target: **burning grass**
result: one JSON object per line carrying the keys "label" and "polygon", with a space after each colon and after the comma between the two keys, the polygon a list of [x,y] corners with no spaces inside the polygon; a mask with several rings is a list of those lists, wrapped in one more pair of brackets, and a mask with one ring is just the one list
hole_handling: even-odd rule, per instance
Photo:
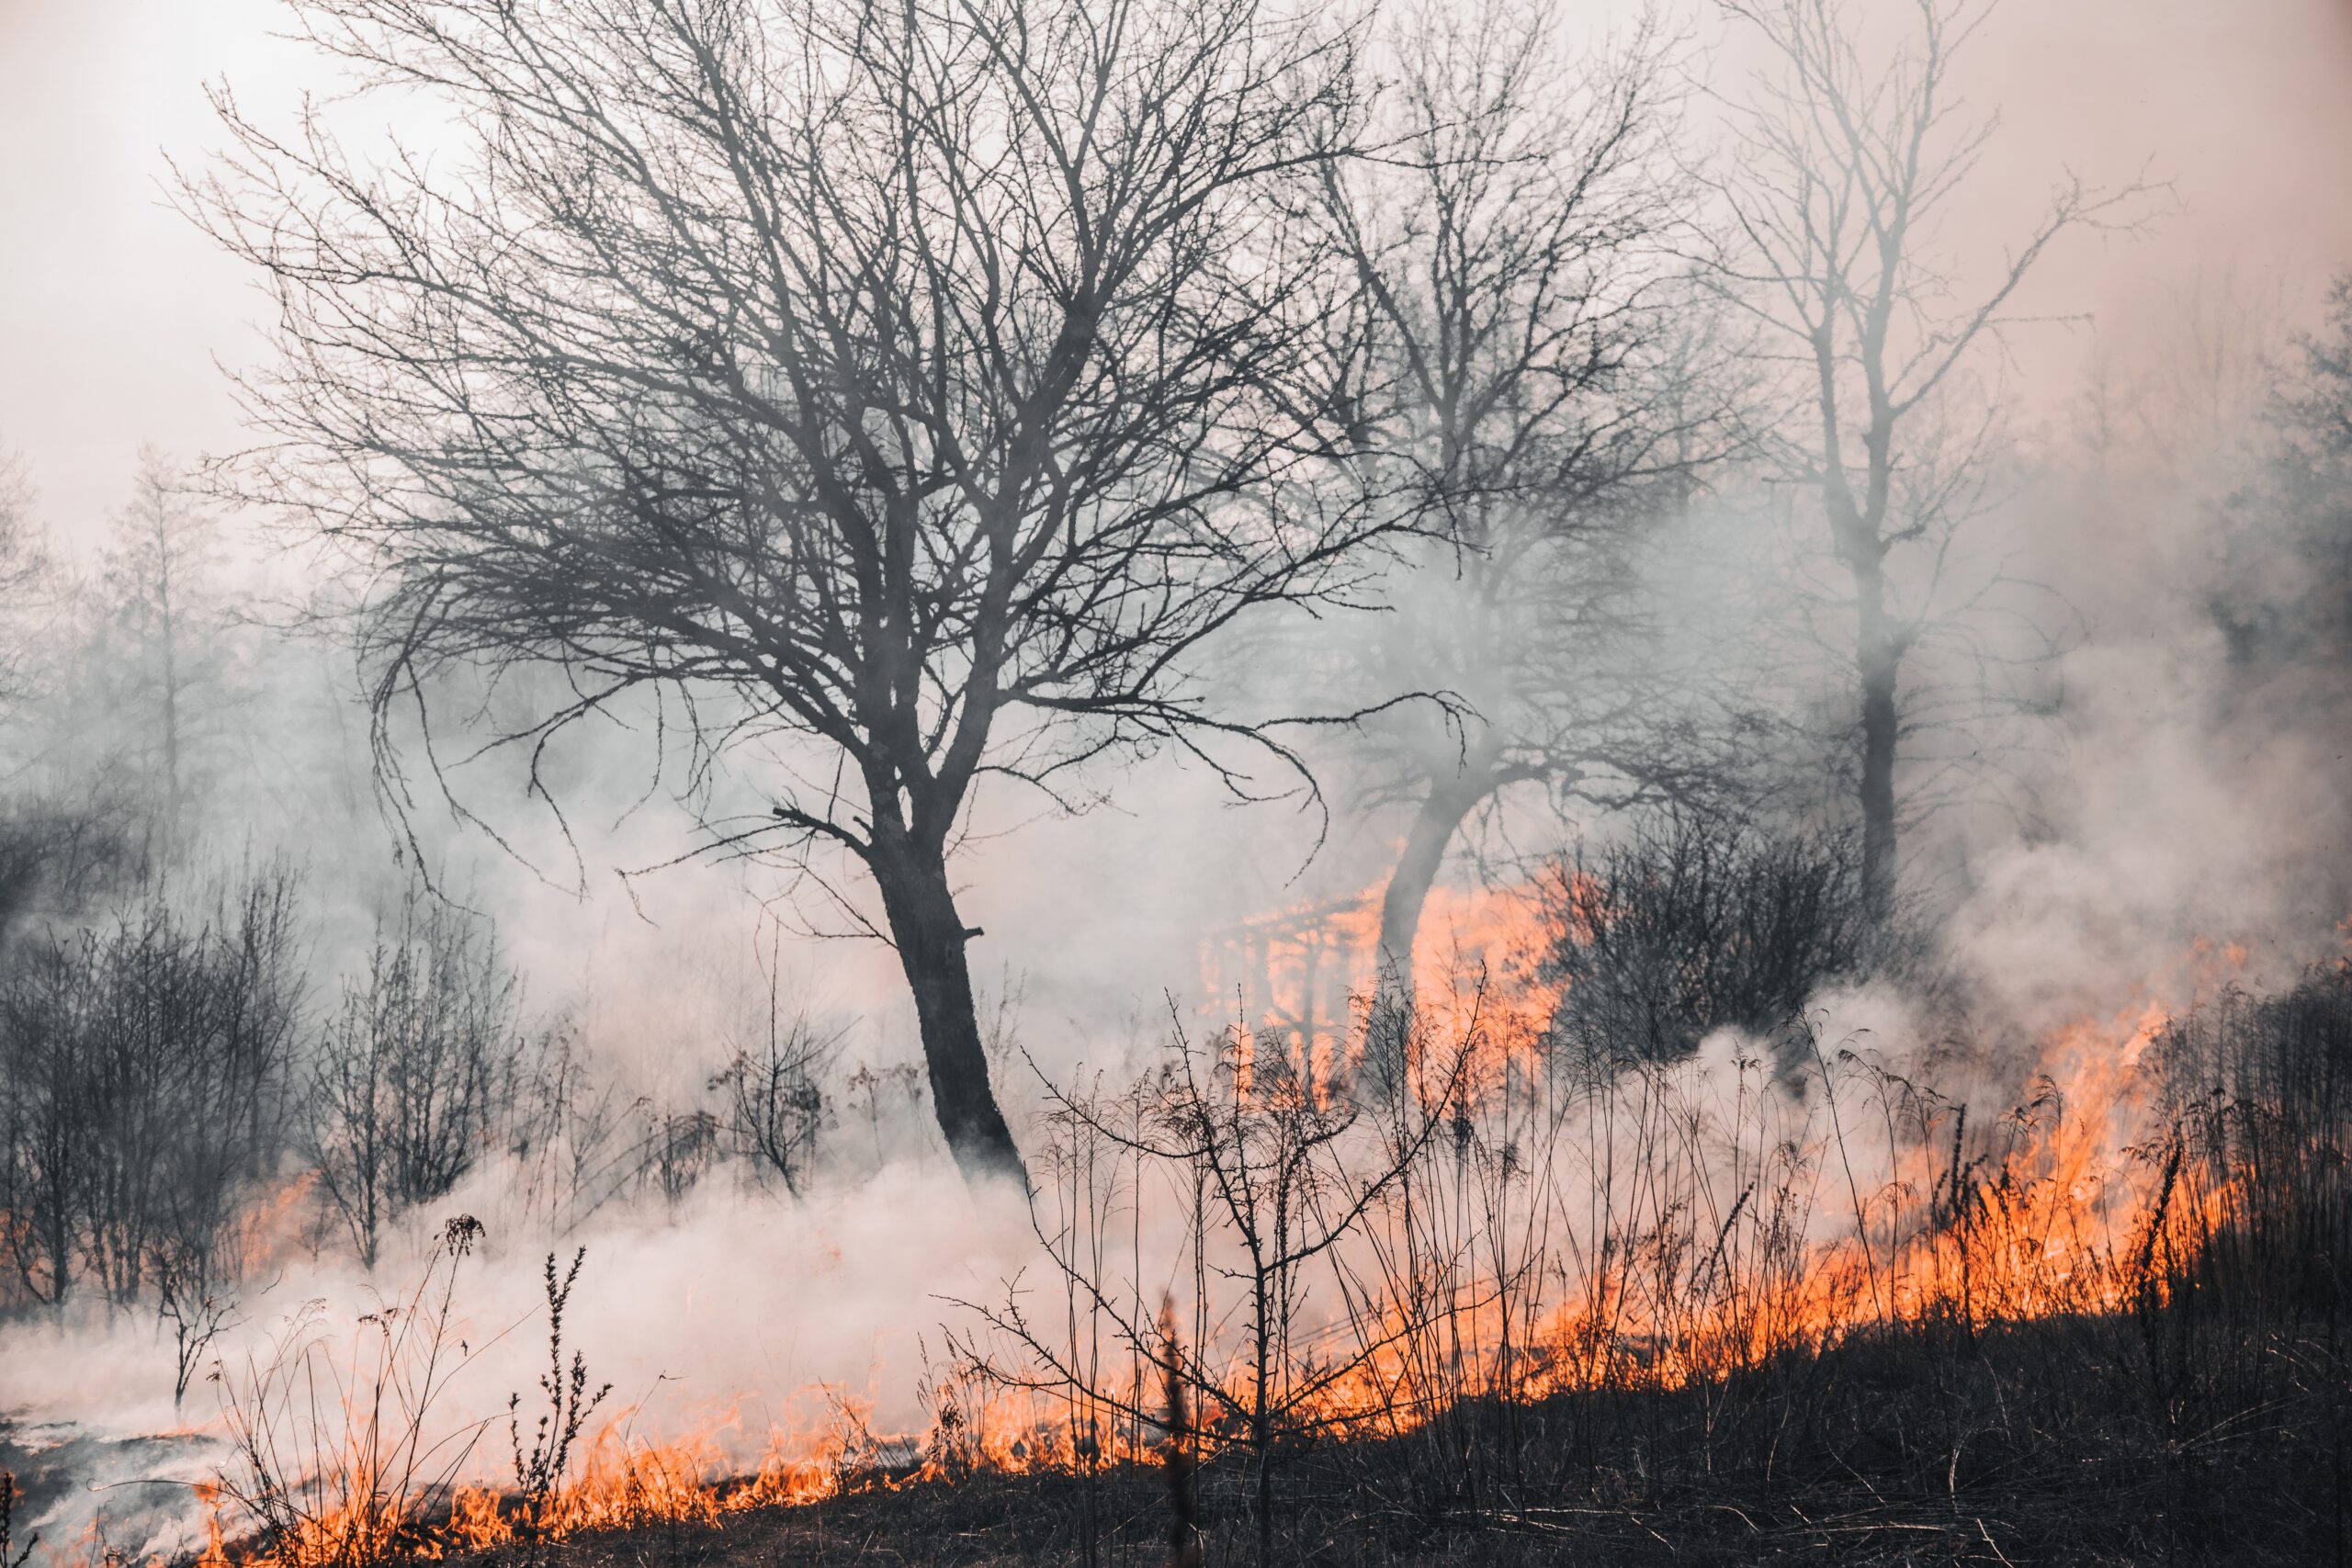
{"label": "burning grass", "polygon": [[[329,1375],[321,1341],[289,1344],[230,1391],[243,1480],[224,1487],[211,1563],[363,1568],[402,1557],[597,1560],[655,1543],[689,1558],[842,1551],[826,1531],[861,1528],[911,1561],[1082,1560],[1166,1551],[1169,1463],[1193,1467],[1209,1556],[1532,1560],[1568,1540],[1608,1560],[1746,1561],[1801,1549],[1856,1562],[2199,1559],[2228,1544],[2240,1561],[2304,1561],[2352,1542],[2352,1360],[2339,1337],[2352,1246],[2344,1154],[2352,1128],[2352,970],[2337,965],[2267,1001],[2227,990],[2176,1017],[2146,1007],[2061,1033],[2014,1104],[1986,1117],[1813,1028],[1781,1047],[1663,1063],[1546,1062],[1529,1020],[1491,997],[1414,1043],[1412,1090],[1374,1105],[1240,1032],[1196,1046],[1140,1084],[1057,1098],[1035,1211],[1046,1273],[970,1307],[922,1391],[933,1426],[922,1438],[877,1439],[848,1404],[821,1430],[775,1434],[757,1465],[735,1463],[714,1431],[649,1439],[628,1411],[595,1421],[587,1371],[560,1338],[569,1280],[548,1264],[548,1414],[535,1428],[510,1411],[511,1485],[484,1474],[486,1422],[434,1425],[453,1278],[471,1236],[453,1226],[443,1269],[369,1323],[375,1351]],[[966,1529],[980,1498],[1036,1512],[1035,1529]]]}

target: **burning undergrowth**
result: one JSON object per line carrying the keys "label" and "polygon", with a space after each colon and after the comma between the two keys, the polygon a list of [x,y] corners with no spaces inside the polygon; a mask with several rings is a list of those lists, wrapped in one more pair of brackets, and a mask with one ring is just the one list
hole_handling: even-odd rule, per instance
{"label": "burning undergrowth", "polygon": [[1722,4],[1600,39],[1550,5],[618,4],[572,0],[299,0],[300,118],[215,85],[222,152],[177,161],[175,204],[270,295],[232,452],[188,471],[150,449],[104,536],[54,536],[0,457],[0,1568],[369,1568],[465,1557],[525,1567],[744,1557],[1216,1561],[1838,1556],[1866,1561],[2352,1560],[2352,1359],[2343,1349],[2352,1057],[2343,670],[2352,652],[2352,280],[2307,334],[2199,313],[2140,359],[2112,312],[2073,404],[2030,340],[2091,309],[2041,258],[2139,233],[2165,192],[2066,174],[2010,228],[1992,115],[1963,107],[1977,2]]}
{"label": "burning undergrowth", "polygon": [[[1213,1536],[1271,1556],[1351,1496],[1363,1527],[1423,1540],[1493,1526],[1532,1540],[1589,1519],[1660,1522],[1702,1492],[1736,1513],[1845,1509],[1857,1548],[1930,1529],[1997,1554],[2055,1517],[2027,1478],[2068,1464],[2148,1495],[2136,1523],[2098,1513],[2117,1551],[2199,1545],[2245,1509],[2227,1490],[2251,1465],[2343,1475],[2343,1444],[2279,1456],[2294,1430],[2341,1432],[2346,1359],[2335,1337],[2352,1223],[2342,1156],[2352,1133],[2352,970],[2332,962],[2269,998],[2238,988],[2239,953],[2208,947],[2126,1009],[2021,1043],[1957,1038],[1965,1021],[1866,980],[1824,991],[1770,1037],[1716,1028],[1692,1051],[1596,1056],[1563,1021],[1575,990],[1510,957],[1440,993],[1424,984],[1393,1088],[1363,1081],[1385,1016],[1367,998],[1336,1051],[1276,1021],[1195,1036],[1176,1020],[1165,1057],[1142,1075],[1054,1084],[1039,1120],[1028,1243],[1003,1248],[1001,1284],[936,1269],[899,1316],[926,1322],[910,1420],[876,1425],[875,1398],[820,1388],[788,1418],[748,1422],[741,1403],[694,1405],[607,1384],[612,1317],[566,1309],[628,1288],[644,1265],[623,1247],[546,1258],[537,1310],[514,1310],[515,1255],[484,1256],[479,1221],[448,1221],[407,1290],[342,1319],[313,1304],[209,1374],[224,1458],[198,1493],[212,1536],[178,1549],[213,1562],[328,1568],[487,1552],[527,1562],[621,1531],[760,1536],[774,1508],[1026,1482],[1066,1505],[1058,1550],[1091,1554],[1165,1514],[1143,1479],[1173,1455],[1195,1465]],[[2258,1545],[2290,1557],[2343,1527],[2320,1494],[2263,1518]],[[1530,916],[1516,929],[1590,944],[1593,928]],[[107,1556],[102,1535],[58,1553]]]}

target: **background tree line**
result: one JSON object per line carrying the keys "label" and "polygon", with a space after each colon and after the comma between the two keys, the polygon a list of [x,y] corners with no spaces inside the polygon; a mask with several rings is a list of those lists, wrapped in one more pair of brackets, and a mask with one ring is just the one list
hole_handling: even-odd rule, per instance
{"label": "background tree line", "polygon": [[[1959,547],[1998,446],[1967,374],[2001,339],[2006,301],[2052,242],[2130,201],[2070,186],[1980,294],[1952,296],[1933,219],[1968,177],[1987,126],[1953,118],[1947,71],[1982,11],[1928,0],[1884,61],[1867,62],[1832,0],[1726,9],[1774,52],[1721,175],[1685,175],[1669,43],[1651,29],[1577,61],[1541,7],[1420,8],[1342,22],[1243,0],[1198,8],[1009,0],[957,6],[833,0],[637,6],[384,0],[299,9],[322,55],[454,111],[464,177],[395,149],[353,149],[322,117],[280,130],[219,102],[238,150],[186,186],[189,210],[274,291],[281,356],[243,387],[266,444],[216,478],[344,548],[382,771],[424,760],[448,676],[554,669],[546,700],[472,737],[538,760],[565,730],[639,702],[690,735],[686,794],[739,762],[765,808],[706,818],[707,848],[776,858],[897,951],[920,1023],[934,1113],[967,1175],[1022,1175],[983,1051],[952,856],[984,778],[1070,805],[1102,792],[1119,761],[1174,748],[1247,799],[1283,786],[1320,799],[1304,741],[1340,729],[1365,739],[1370,794],[1414,809],[1384,901],[1381,963],[1405,1006],[1421,901],[1463,827],[1524,785],[1589,806],[1754,802],[1736,744],[1756,712],[1659,652],[1637,566],[1646,540],[1735,458],[1815,490],[1848,592],[1792,595],[1853,665],[1863,883],[1874,921],[1895,913],[1898,745],[1939,710],[1903,668],[1939,627],[1976,678],[2032,653],[1980,616],[2055,636],[2009,600],[2014,576]],[[1212,681],[1233,634],[1381,609],[1338,677],[1270,705]]]}
{"label": "background tree line", "polygon": [[[102,560],[61,568],[13,523],[13,608],[68,652],[14,667],[22,785],[10,907],[54,923],[172,885],[229,787],[286,793],[326,772],[301,820],[366,821],[369,783],[409,840],[425,791],[469,811],[458,756],[511,755],[560,816],[560,738],[603,716],[655,728],[652,761],[700,822],[688,852],[767,858],[899,957],[920,1028],[933,1112],[967,1174],[1019,1174],[1020,1157],[990,1078],[955,860],[984,780],[1070,808],[1115,795],[1124,761],[1181,753],[1243,799],[1344,784],[1351,817],[1407,816],[1381,905],[1383,1002],[1407,1017],[1420,908],[1448,856],[1510,856],[1513,816],[1627,825],[1609,861],[1631,909],[1690,886],[1708,931],[1744,878],[1860,893],[1860,925],[1824,940],[1847,972],[1904,947],[1898,826],[1934,804],[1952,757],[1980,760],[1990,710],[2041,701],[2069,617],[1980,524],[2013,472],[1993,379],[2014,291],[2068,231],[2135,218],[2144,192],[2064,185],[1984,288],[1959,290],[1937,214],[1965,187],[1990,128],[1949,92],[1983,8],[1932,2],[1869,39],[1828,0],[1725,8],[1770,62],[1713,161],[1684,125],[1675,40],[1651,27],[1588,49],[1537,6],[1396,8],[1343,27],[1238,0],[1215,8],[724,3],[631,8],[356,0],[300,10],[324,59],[448,103],[466,175],[339,140],[331,118],[274,129],[219,102],[239,150],[185,187],[188,209],[276,291],[282,356],[246,382],[263,445],[207,471],[202,500],[159,457],[144,462]],[[302,665],[230,602],[211,504],[255,502],[343,555],[308,628],[348,636],[369,728],[325,770],[273,766],[271,728]],[[1694,512],[1735,515],[1758,493],[1819,529],[1732,607],[1676,596]],[[2329,403],[2286,390],[2260,485],[2324,517]],[[489,974],[385,956],[374,989],[452,987],[500,1016]],[[453,1065],[455,1106],[498,1100],[505,1071]],[[1270,646],[1313,676],[1272,695],[1246,667]],[[43,778],[98,783],[96,808],[44,807]],[[372,1176],[337,1182],[322,1145],[321,1179],[362,1211],[382,1200]],[[410,908],[400,927],[431,949],[439,917]],[[1560,961],[1673,968],[1665,952]],[[305,699],[338,727],[347,709],[324,682]],[[395,1026],[343,1010],[352,1040]],[[1953,724],[1957,750],[1905,746]]]}

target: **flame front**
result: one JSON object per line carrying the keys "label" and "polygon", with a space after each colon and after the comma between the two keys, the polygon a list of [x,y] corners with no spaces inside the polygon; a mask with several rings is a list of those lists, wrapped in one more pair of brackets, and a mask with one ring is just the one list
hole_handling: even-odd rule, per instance
{"label": "flame front", "polygon": [[[1540,1401],[1599,1389],[1680,1389],[1901,1325],[1947,1324],[1962,1332],[2158,1304],[2245,1200],[2244,1168],[2216,1153],[2163,1068],[2180,1020],[2154,999],[2052,1031],[1998,1114],[1987,1116],[1902,1070],[1860,1034],[1832,1039],[1816,1021],[1767,1047],[1724,1032],[1687,1059],[1577,1066],[1556,1059],[1553,1021],[1566,994],[1538,961],[1563,917],[1525,889],[1449,897],[1431,915],[1442,950],[1419,974],[1412,1070],[1390,1110],[1360,1120],[1341,1091],[1363,1058],[1374,929],[1372,900],[1258,923],[1209,965],[1250,1010],[1216,1047],[1232,1115],[1317,1116],[1352,1158],[1419,1127],[1419,1153],[1370,1195],[1272,1364],[1250,1357],[1242,1298],[1214,1284],[1238,1253],[1207,1228],[1152,1232],[1183,1194],[1153,1187],[1139,1153],[1057,1142],[1046,1158],[1045,1235],[1102,1246],[1113,1225],[1128,1223],[1138,1258],[1179,1233],[1201,1250],[1188,1326],[1203,1408],[1187,1438],[1204,1459],[1253,1441],[1248,1413],[1280,1404],[1292,1426],[1372,1436],[1410,1433],[1470,1400]],[[747,1512],[990,1470],[1083,1470],[1152,1460],[1171,1428],[1150,1414],[1170,1317],[1141,1313],[1121,1331],[1109,1292],[1070,1313],[1069,1362],[931,1391],[927,1434],[877,1440],[858,1408],[836,1398],[830,1425],[770,1432],[764,1455],[747,1469],[729,1412],[671,1438],[640,1436],[645,1412],[622,1413],[588,1433],[569,1474],[537,1500],[478,1479],[429,1504],[355,1448],[329,1505],[239,1547],[216,1517],[206,1562],[340,1568],[401,1552],[429,1558],[661,1524],[719,1529]],[[2191,994],[2244,957],[2226,944],[2203,944],[2186,960]],[[1071,1371],[1111,1342],[1128,1371],[1087,1380]],[[1140,1278],[1115,1289],[1144,1300]]]}

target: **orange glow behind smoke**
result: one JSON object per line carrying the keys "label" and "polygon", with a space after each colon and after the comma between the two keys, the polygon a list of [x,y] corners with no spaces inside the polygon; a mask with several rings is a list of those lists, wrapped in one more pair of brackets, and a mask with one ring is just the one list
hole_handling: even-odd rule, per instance
{"label": "orange glow behind smoke", "polygon": [[[1466,1396],[1533,1400],[1605,1387],[1673,1388],[1756,1366],[1784,1349],[1825,1350],[1858,1330],[1905,1322],[1949,1321],[1971,1327],[2123,1309],[2164,1286],[2150,1259],[2190,1258],[2229,1202],[2227,1187],[2189,1192],[2175,1164],[2135,1158],[2154,1129],[2141,1058],[2171,1019],[2153,1004],[2103,1026],[2083,1021],[2056,1034],[2033,1100],[2002,1120],[2010,1140],[2005,1156],[1963,1158],[1922,1135],[1872,1150],[1882,1179],[1849,1188],[1835,1132],[1815,1145],[1808,1176],[1843,1222],[1842,1234],[1800,1246],[1776,1265],[1766,1255],[1782,1217],[1748,1209],[1769,1180],[1754,1176],[1729,1197],[1729,1213],[1682,1231],[1629,1224],[1603,1247],[1614,1253],[1560,1300],[1511,1302],[1493,1279],[1473,1279],[1410,1314],[1442,1325],[1434,1337],[1392,1303],[1362,1341],[1388,1346],[1330,1391],[1316,1416],[1338,1429],[1406,1430]],[[1822,1064],[1812,1095],[1855,1100],[1863,1065],[1843,1055]],[[1464,1371],[1419,1360],[1421,1340],[1476,1347]],[[1745,1276],[1727,1288],[1708,1278],[1717,1269]],[[1764,1127],[1749,1157],[1772,1158]],[[1808,1173],[1790,1169],[1790,1189],[1802,1189]],[[1752,1252],[1745,1266],[1724,1254]]]}
{"label": "orange glow behind smoke", "polygon": [[[1963,1148],[1960,1108],[1923,1094],[1852,1049],[1822,1043],[1811,1063],[1812,1148],[1786,1179],[1811,1183],[1812,1214],[1833,1212],[1842,1234],[1806,1242],[1792,1265],[1760,1267],[1742,1290],[1712,1292],[1695,1276],[1724,1260],[1745,1222],[1763,1245],[1789,1218],[1740,1213],[1756,1197],[1777,1130],[1758,1126],[1746,1188],[1716,1194],[1715,1258],[1681,1260],[1683,1274],[1630,1261],[1670,1243],[1634,1223],[1578,1289],[1515,1325],[1508,1290],[1469,1280],[1438,1308],[1450,1342],[1483,1348],[1465,1376],[1452,1369],[1441,1392],[1414,1363],[1415,1317],[1430,1315],[1428,1303],[1389,1304],[1357,1341],[1387,1347],[1331,1389],[1316,1416],[1329,1426],[1411,1427],[1462,1395],[1537,1398],[1629,1382],[1662,1388],[1717,1376],[1792,1347],[1824,1348],[1857,1328],[1941,1316],[1974,1325],[2119,1310],[2164,1289],[2150,1262],[2189,1258],[2231,1204],[2233,1179],[2188,1190],[2175,1162],[2148,1157],[2165,1134],[2143,1058],[2173,1020],[2164,1005],[2148,1000],[2103,1021],[2081,1018],[2041,1042],[2039,1070],[2000,1122],[1996,1154]],[[1415,960],[1417,1007],[1460,1030],[1471,1023],[1470,1099],[1490,1100],[1500,1074],[1536,1067],[1562,988],[1540,974],[1540,954],[1560,936],[1540,895],[1524,888],[1432,890]],[[1380,888],[1345,904],[1288,911],[1237,931],[1204,967],[1246,1000],[1254,991],[1235,961],[1260,965],[1261,1029],[1233,1031],[1244,1054],[1283,1040],[1297,1068],[1338,1056],[1334,1045],[1309,1031],[1317,976],[1342,976],[1367,990],[1374,975]],[[2245,966],[2243,945],[2200,939],[2162,985],[2167,994],[2196,995]],[[1747,1062],[1743,1089],[1762,1089],[1766,1065]],[[1702,1118],[1701,1107],[1678,1102],[1668,1120]],[[1917,1122],[1907,1126],[1889,1100],[1902,1100]],[[1573,941],[1578,899],[1565,909]],[[1736,1145],[1736,1124],[1717,1134]]]}
{"label": "orange glow behind smoke", "polygon": [[[1215,1021],[1233,1029],[1232,1049],[1239,1091],[1247,1095],[1258,1052],[1280,1050],[1299,1079],[1323,1092],[1353,1071],[1363,1049],[1364,1006],[1376,989],[1382,886],[1375,885],[1351,898],[1326,904],[1303,904],[1232,927],[1202,950],[1202,982]],[[1533,886],[1464,889],[1440,884],[1427,896],[1415,948],[1413,982],[1417,1009],[1435,1021],[1454,1026],[1480,1015],[1487,1058],[1473,1067],[1498,1068],[1501,1058],[1532,1050],[1535,1034],[1516,1025],[1547,1017],[1559,997],[1539,970],[1551,933],[1541,896]]]}

